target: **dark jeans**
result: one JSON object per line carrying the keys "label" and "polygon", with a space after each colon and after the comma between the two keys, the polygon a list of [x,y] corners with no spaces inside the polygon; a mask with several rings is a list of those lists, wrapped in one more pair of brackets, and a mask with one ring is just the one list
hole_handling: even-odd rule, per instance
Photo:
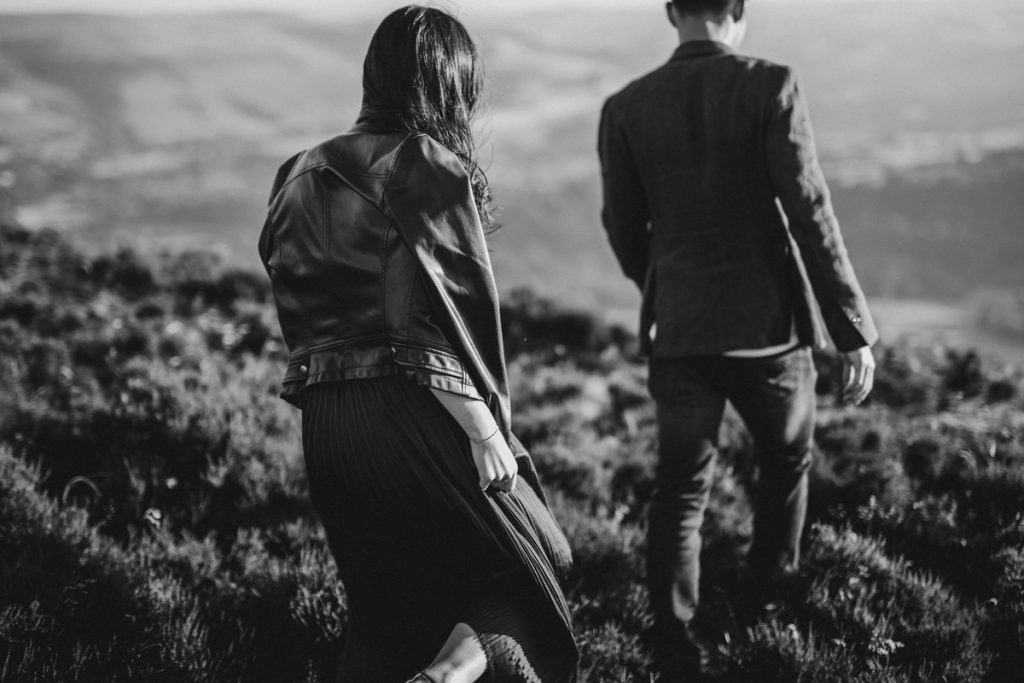
{"label": "dark jeans", "polygon": [[692,658],[696,651],[687,634],[698,603],[700,531],[713,477],[714,455],[725,404],[727,399],[742,417],[753,439],[759,473],[754,509],[754,536],[748,559],[752,576],[769,577],[798,562],[800,539],[805,519],[807,495],[807,471],[811,462],[815,404],[815,370],[809,348],[803,347],[776,356],[749,359],[720,356],[699,356],[650,360],[648,385],[657,405],[659,435],[657,485],[649,516],[647,572],[651,603],[655,618],[656,655],[660,649],[667,657]]}

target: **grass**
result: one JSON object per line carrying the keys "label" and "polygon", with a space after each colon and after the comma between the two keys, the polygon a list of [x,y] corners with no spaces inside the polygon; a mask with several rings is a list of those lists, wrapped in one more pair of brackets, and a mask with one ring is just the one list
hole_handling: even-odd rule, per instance
{"label": "grass", "polygon": [[[0,539],[0,681],[327,681],[345,633],[346,598],[308,498],[296,412],[276,397],[283,350],[262,278],[228,268],[202,252],[143,258],[129,250],[88,259],[53,233],[30,233],[8,225],[0,229]],[[991,366],[968,350],[921,350],[896,346],[880,349],[876,393],[862,410],[835,405],[835,359],[818,355],[820,410],[805,561],[783,581],[780,605],[771,615],[753,612],[745,601],[741,569],[750,534],[749,497],[756,485],[749,439],[735,415],[727,415],[704,536],[701,631],[712,647],[710,681],[1013,681],[1024,664],[1024,407],[1021,370]],[[508,298],[504,310],[517,432],[531,450],[577,560],[566,586],[581,650],[581,681],[651,681],[652,663],[644,635],[651,622],[644,580],[645,517],[654,483],[655,419],[629,334],[521,291]]]}

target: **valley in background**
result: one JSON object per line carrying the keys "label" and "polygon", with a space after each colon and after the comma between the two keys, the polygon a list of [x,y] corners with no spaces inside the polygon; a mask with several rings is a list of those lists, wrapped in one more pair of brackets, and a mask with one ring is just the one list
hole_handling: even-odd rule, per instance
{"label": "valley in background", "polygon": [[[0,420],[0,678],[4,681],[328,681],[347,632],[348,601],[310,499],[302,458],[300,415],[276,396],[287,353],[254,248],[276,165],[296,151],[346,129],[357,115],[360,63],[373,26],[270,14],[194,16],[0,15]],[[756,21],[748,50],[797,66],[810,97],[823,159],[851,253],[885,331],[874,391],[861,408],[841,404],[836,356],[816,351],[818,415],[805,553],[800,569],[781,579],[776,612],[761,612],[743,577],[757,477],[753,444],[735,413],[726,413],[704,528],[700,632],[710,646],[709,682],[807,682],[1017,681],[1024,662],[1024,272],[1024,182],[1024,96],[1016,64],[1024,63],[1024,7],[1001,2],[751,2]],[[580,651],[581,682],[652,681],[647,634],[652,619],[644,580],[645,522],[656,480],[656,426],[632,327],[637,296],[619,273],[600,227],[595,136],[602,97],[668,57],[673,45],[655,2],[640,12],[556,12],[473,19],[489,68],[491,103],[480,125],[505,228],[492,241],[517,434],[530,451],[576,562],[564,583]]]}
{"label": "valley in background", "polygon": [[[276,165],[295,152],[349,128],[359,110],[361,61],[374,24],[265,13],[189,16],[7,15],[0,22],[0,211],[30,227],[55,227],[86,248],[211,249],[243,267],[258,267],[254,246]],[[849,249],[865,289],[875,299],[884,331],[904,332],[906,304],[919,301],[918,314],[952,309],[953,315],[930,320],[933,331],[959,319],[982,334],[977,343],[1000,355],[1020,351],[1024,314],[1019,293],[1024,287],[1024,93],[1015,64],[1024,63],[1024,7],[999,0],[966,4],[937,1],[755,4],[746,52],[794,65],[808,93],[821,154]],[[675,46],[658,6],[631,11],[532,11],[518,15],[473,17],[470,25],[483,49],[489,82],[489,106],[480,121],[482,151],[506,227],[492,241],[496,272],[503,291],[527,284],[543,294],[631,326],[638,297],[618,270],[601,229],[596,140],[597,118],[604,96],[667,59]]]}

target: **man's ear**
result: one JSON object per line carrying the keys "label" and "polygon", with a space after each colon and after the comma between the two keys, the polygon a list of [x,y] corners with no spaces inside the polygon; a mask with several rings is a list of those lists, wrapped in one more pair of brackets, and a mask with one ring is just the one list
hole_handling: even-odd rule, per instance
{"label": "man's ear", "polygon": [[668,19],[670,23],[673,27],[677,27],[677,22],[674,3],[671,0],[665,3],[665,8]]}
{"label": "man's ear", "polygon": [[745,17],[745,0],[737,0],[732,10],[731,14],[735,22],[739,22]]}

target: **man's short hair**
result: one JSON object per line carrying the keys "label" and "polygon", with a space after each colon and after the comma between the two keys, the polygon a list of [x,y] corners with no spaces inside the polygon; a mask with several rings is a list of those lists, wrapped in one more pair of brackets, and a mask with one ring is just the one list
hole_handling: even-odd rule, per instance
{"label": "man's short hair", "polygon": [[730,13],[737,22],[743,17],[745,7],[745,0],[671,0],[677,10],[684,15],[698,15],[706,13],[717,14]]}

